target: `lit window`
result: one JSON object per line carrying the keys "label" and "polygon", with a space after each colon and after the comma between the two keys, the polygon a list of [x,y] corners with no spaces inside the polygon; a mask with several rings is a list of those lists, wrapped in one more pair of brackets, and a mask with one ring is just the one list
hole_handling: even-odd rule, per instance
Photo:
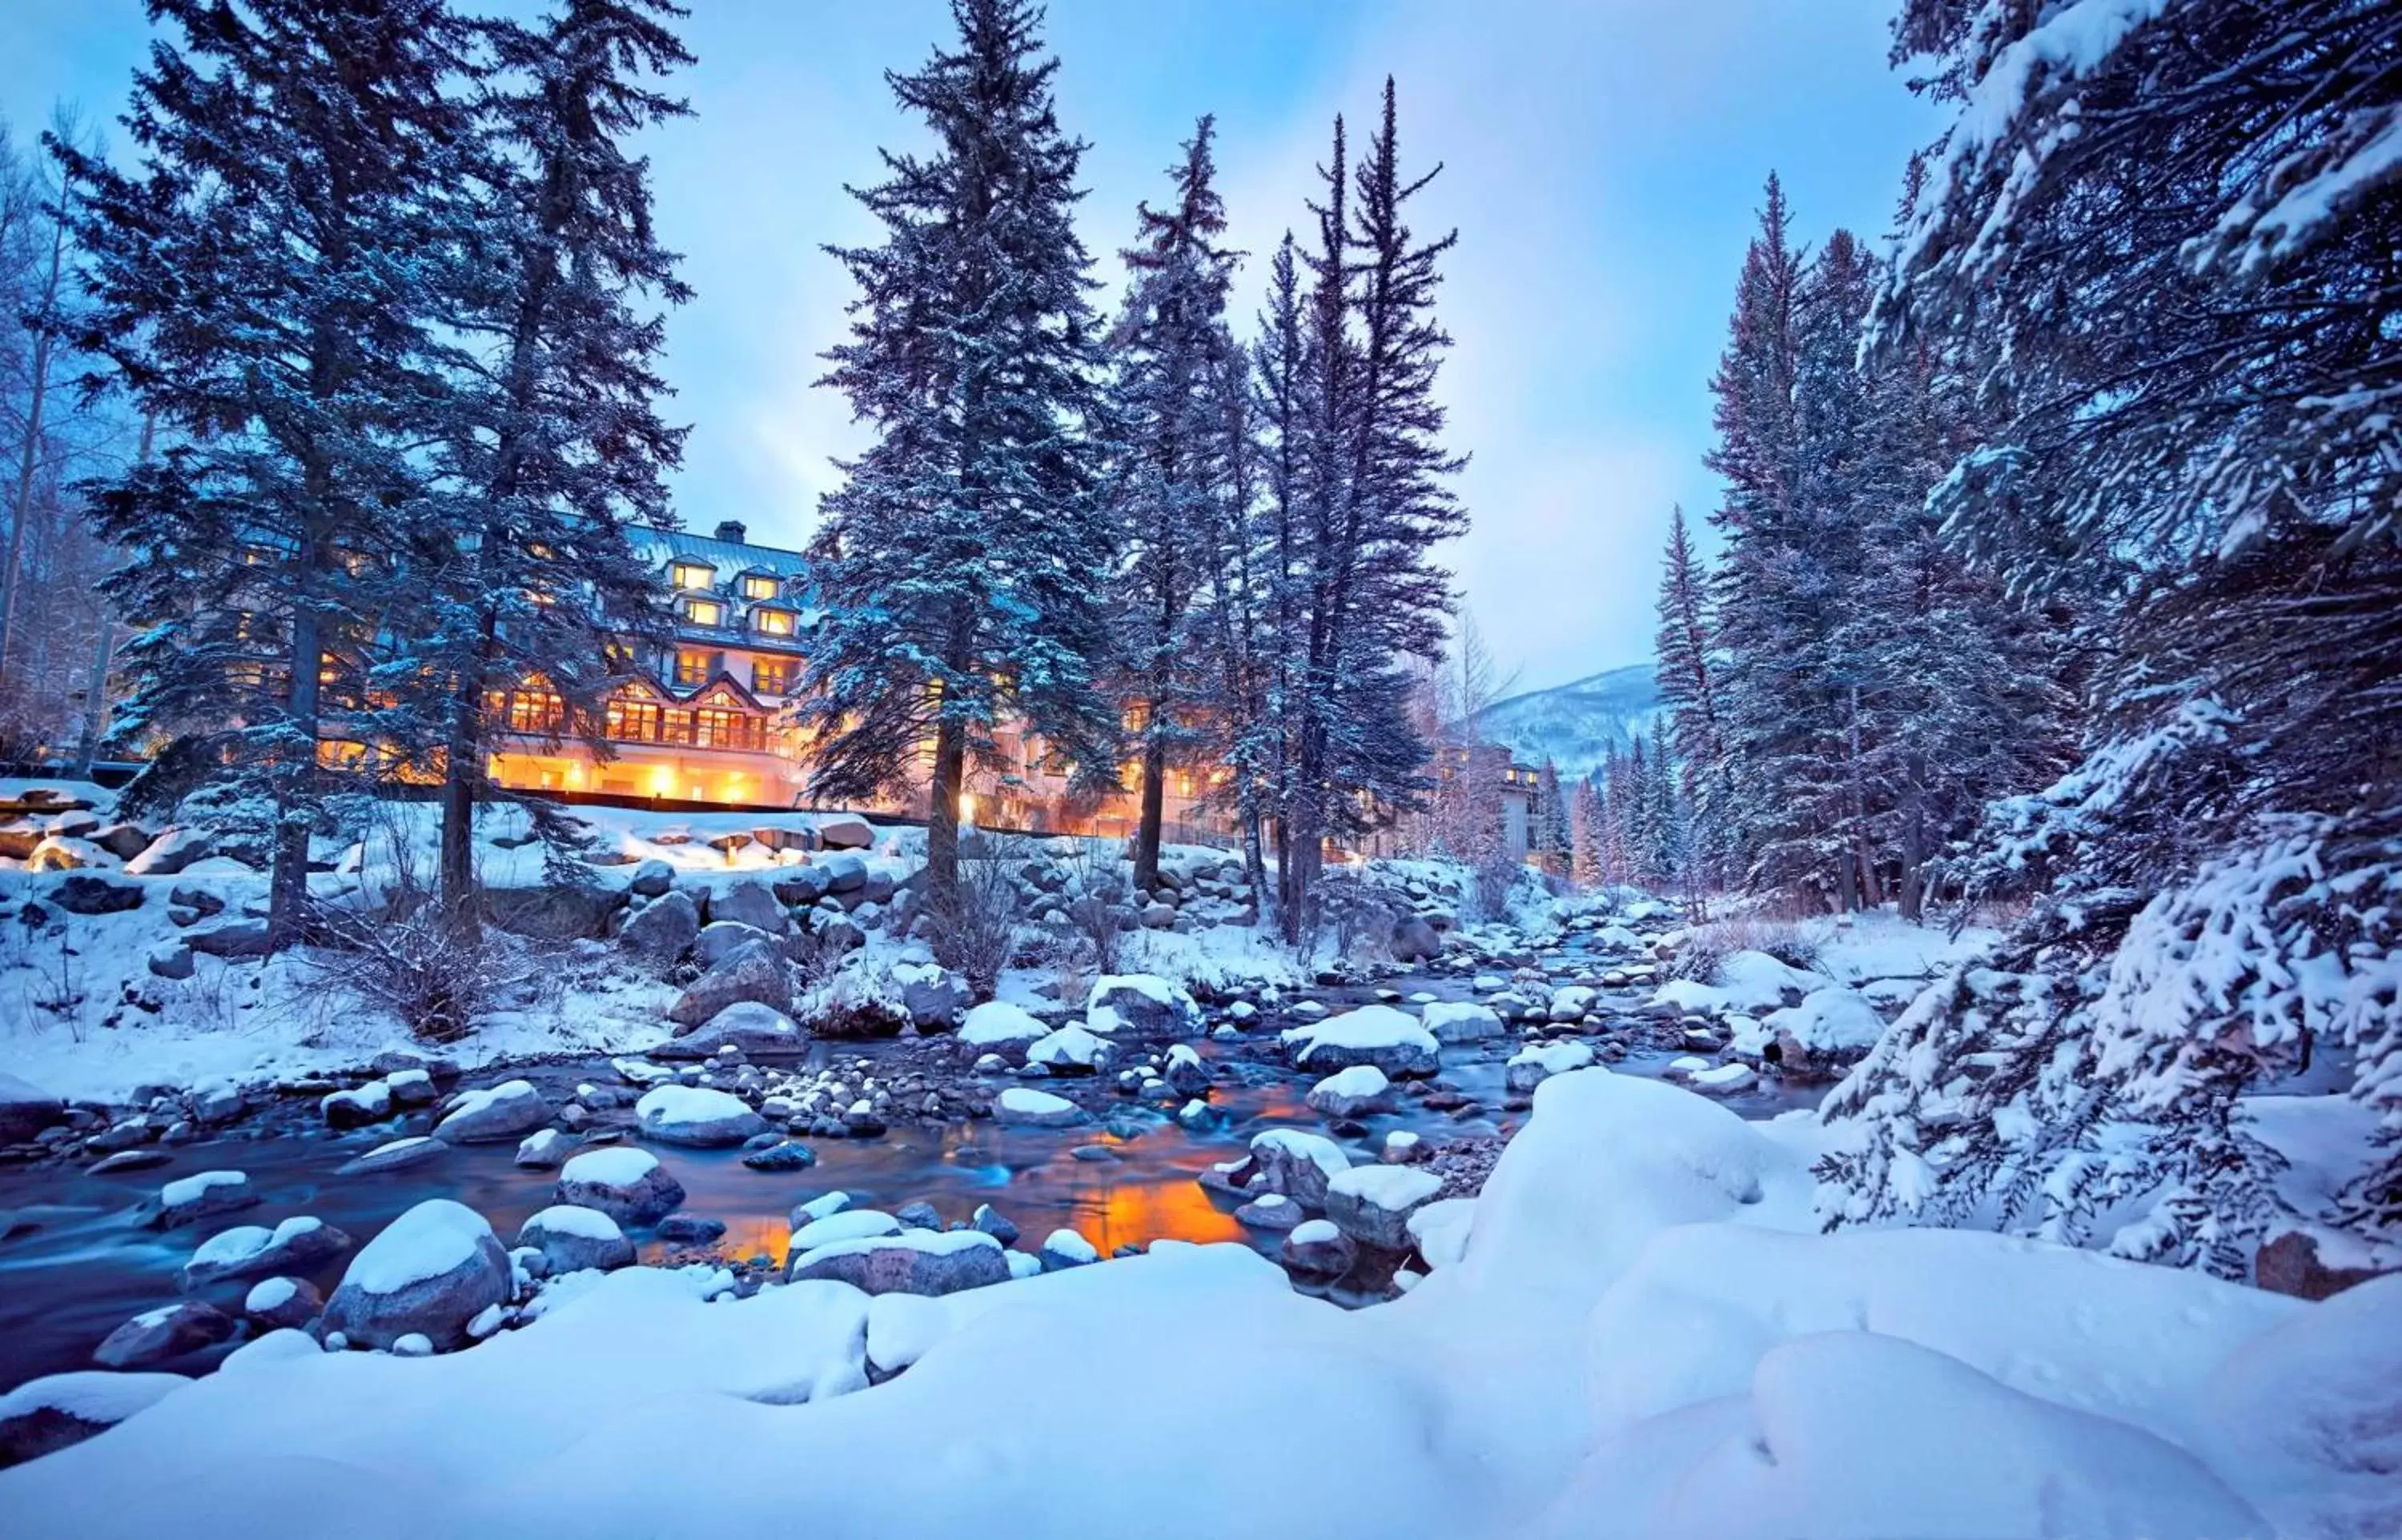
{"label": "lit window", "polygon": [[709,653],[688,649],[676,652],[674,666],[674,681],[680,687],[692,687],[705,683],[712,674],[711,656]]}
{"label": "lit window", "polygon": [[791,660],[759,658],[753,662],[753,688],[757,693],[781,694],[790,693],[794,670]]}
{"label": "lit window", "polygon": [[742,579],[741,591],[745,598],[754,600],[765,600],[776,598],[779,593],[779,581],[771,574],[749,574]]}
{"label": "lit window", "polygon": [[672,563],[670,575],[672,585],[679,590],[691,590],[707,589],[713,585],[714,576],[713,569],[706,564],[684,562]]}
{"label": "lit window", "polygon": [[613,739],[642,741],[655,741],[660,736],[660,709],[655,702],[631,698],[619,698],[611,700],[606,708],[606,735]]}
{"label": "lit window", "polygon": [[762,633],[785,638],[794,634],[795,618],[792,612],[780,610],[760,610],[753,612],[754,627]]}
{"label": "lit window", "polygon": [[724,606],[716,601],[694,599],[686,602],[685,612],[689,621],[696,625],[709,626],[723,625],[725,613]]}

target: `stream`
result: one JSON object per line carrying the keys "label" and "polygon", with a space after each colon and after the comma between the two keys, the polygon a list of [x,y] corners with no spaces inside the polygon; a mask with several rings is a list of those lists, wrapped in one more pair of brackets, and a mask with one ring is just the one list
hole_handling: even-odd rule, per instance
{"label": "stream", "polygon": [[[450,1197],[484,1214],[506,1244],[528,1216],[552,1203],[556,1173],[514,1164],[515,1142],[454,1147],[431,1163],[379,1175],[336,1176],[337,1166],[403,1132],[382,1125],[347,1134],[253,1129],[176,1147],[165,1165],[98,1176],[71,1163],[0,1168],[0,1393],[40,1375],[90,1367],[93,1347],[135,1313],[182,1299],[175,1274],[201,1241],[224,1229],[311,1214],[362,1244],[404,1210],[431,1196]],[[1222,1117],[1191,1132],[1157,1108],[1130,1100],[1101,1128],[1003,1128],[990,1121],[898,1122],[879,1138],[807,1140],[820,1159],[812,1170],[769,1174],[744,1167],[739,1151],[650,1147],[688,1192],[683,1211],[725,1221],[723,1258],[784,1259],[792,1207],[833,1189],[849,1193],[855,1206],[891,1210],[924,1200],[952,1222],[987,1203],[1016,1224],[1029,1251],[1056,1227],[1078,1231],[1103,1254],[1163,1239],[1246,1243],[1274,1257],[1283,1235],[1249,1231],[1231,1217],[1236,1201],[1204,1189],[1194,1177],[1212,1163],[1238,1160],[1255,1134],[1281,1125],[1330,1132],[1303,1098],[1318,1077],[1255,1061],[1239,1043],[1194,1042],[1204,1060],[1236,1062],[1236,1074],[1220,1079],[1208,1098]],[[1396,1111],[1361,1118],[1367,1133],[1338,1139],[1356,1161],[1373,1162],[1387,1133],[1406,1128],[1433,1141],[1497,1132],[1525,1116],[1503,1111],[1503,1061],[1519,1042],[1444,1047],[1441,1079],[1483,1106],[1466,1119],[1399,1099]],[[245,1171],[265,1200],[258,1206],[168,1231],[145,1227],[140,1206],[168,1180],[216,1168]],[[460,1083],[478,1086],[522,1075],[557,1099],[581,1080],[616,1081],[605,1059],[484,1068]],[[1725,1104],[1748,1119],[1815,1104],[1823,1088],[1788,1087],[1772,1079]],[[1386,981],[1391,987],[1463,998],[1462,980],[1415,976]],[[630,1231],[646,1263],[706,1257]],[[206,1287],[194,1295],[236,1314],[252,1279]],[[1676,1053],[1635,1051],[1613,1069],[1656,1078]],[[811,1055],[875,1059],[893,1044],[816,1044]],[[1369,997],[1364,987],[1307,991],[1337,1011]],[[349,1258],[344,1255],[309,1276],[330,1296]],[[204,1371],[234,1343],[162,1367]],[[1115,1159],[1079,1158],[1074,1148],[1106,1145]]]}

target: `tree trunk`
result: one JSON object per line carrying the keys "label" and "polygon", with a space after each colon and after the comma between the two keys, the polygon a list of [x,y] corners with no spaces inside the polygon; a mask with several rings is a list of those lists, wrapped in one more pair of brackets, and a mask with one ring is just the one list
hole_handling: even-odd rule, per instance
{"label": "tree trunk", "polygon": [[[322,652],[318,620],[310,601],[314,585],[304,572],[301,599],[293,615],[287,725],[298,743],[285,745],[286,763],[279,766],[276,800],[277,821],[269,890],[269,947],[277,951],[299,939],[306,904],[309,846],[308,789],[316,773],[315,753],[319,735]],[[305,564],[314,562],[314,549],[303,549],[298,559]]]}
{"label": "tree trunk", "polygon": [[959,808],[964,776],[966,742],[966,725],[946,715],[937,724],[928,828],[927,898],[936,911],[955,897],[958,883]]}
{"label": "tree trunk", "polygon": [[[1141,786],[1137,837],[1133,859],[1133,886],[1139,889],[1154,892],[1159,885],[1159,860],[1164,814],[1164,787],[1166,759],[1165,743],[1156,729],[1156,717],[1146,717],[1147,732],[1141,761]],[[1159,708],[1155,701],[1150,708],[1154,712]]]}
{"label": "tree trunk", "polygon": [[50,326],[62,265],[65,221],[63,206],[53,228],[53,241],[41,305],[41,323],[35,328],[31,367],[30,392],[11,524],[5,557],[5,572],[0,572],[0,682],[7,679],[8,653],[17,613],[17,592],[26,529],[30,521],[33,486],[39,460],[48,391],[48,368],[52,341]]}

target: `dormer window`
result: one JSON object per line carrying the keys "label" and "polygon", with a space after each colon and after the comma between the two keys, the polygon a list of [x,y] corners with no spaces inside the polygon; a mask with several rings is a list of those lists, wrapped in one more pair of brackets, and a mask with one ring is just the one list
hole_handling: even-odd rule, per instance
{"label": "dormer window", "polygon": [[714,569],[704,563],[679,561],[670,566],[670,582],[677,590],[707,590],[714,585]]}
{"label": "dormer window", "polygon": [[770,600],[779,597],[780,587],[778,579],[771,574],[746,574],[741,581],[741,594],[748,600]]}
{"label": "dormer window", "polygon": [[763,609],[752,612],[753,627],[762,634],[780,637],[789,637],[794,634],[795,615],[790,611]]}
{"label": "dormer window", "polygon": [[685,617],[693,624],[705,626],[717,626],[724,624],[725,610],[723,604],[715,600],[696,598],[685,601]]}

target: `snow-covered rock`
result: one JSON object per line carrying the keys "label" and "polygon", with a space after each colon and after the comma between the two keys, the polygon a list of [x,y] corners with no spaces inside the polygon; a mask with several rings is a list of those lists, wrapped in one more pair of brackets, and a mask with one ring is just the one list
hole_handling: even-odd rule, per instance
{"label": "snow-covered rock", "polygon": [[449,1150],[451,1147],[444,1140],[428,1135],[411,1135],[381,1144],[337,1167],[337,1175],[349,1176],[385,1174],[430,1162]]}
{"label": "snow-covered rock", "polygon": [[1096,979],[1087,997],[1086,1022],[1091,1030],[1106,1035],[1114,1032],[1148,1037],[1181,1035],[1196,1028],[1200,1023],[1199,1008],[1186,989],[1154,974],[1103,975]]}
{"label": "snow-covered rock", "polygon": [[1028,1064],[1043,1066],[1055,1072],[1093,1071],[1109,1060],[1114,1051],[1111,1041],[1079,1025],[1072,1024],[1056,1028],[1028,1047],[1025,1056]]}
{"label": "snow-covered rock", "polygon": [[608,1271],[633,1264],[636,1250],[614,1219],[596,1209],[573,1204],[556,1204],[538,1211],[524,1222],[516,1240],[518,1246],[539,1249],[552,1276],[587,1269]]}
{"label": "snow-covered rock", "polygon": [[1024,1047],[1048,1035],[1054,1028],[1021,1007],[1009,1001],[995,999],[973,1007],[966,1014],[956,1035],[959,1042],[980,1048]]}
{"label": "snow-covered rock", "polygon": [[120,1423],[192,1382],[182,1374],[81,1370],[34,1379],[0,1396],[0,1468],[26,1462],[78,1443]]}
{"label": "snow-covered rock", "polygon": [[1359,1065],[1373,1066],[1391,1078],[1434,1075],[1439,1066],[1437,1040],[1416,1019],[1391,1006],[1369,1005],[1285,1030],[1281,1040],[1294,1051],[1294,1064],[1305,1070],[1336,1070]]}
{"label": "snow-covered rock", "polygon": [[93,1361],[110,1369],[144,1369],[169,1362],[228,1340],[239,1330],[236,1321],[212,1305],[198,1301],[186,1301],[148,1311],[129,1320],[110,1333],[93,1353]]}
{"label": "snow-covered rock", "polygon": [[740,1098],[725,1092],[680,1084],[656,1086],[640,1097],[635,1106],[638,1127],[644,1137],[659,1142],[694,1148],[730,1148],[767,1130],[766,1121]]}
{"label": "snow-covered rock", "polygon": [[1037,1254],[1043,1272],[1051,1272],[1090,1265],[1100,1260],[1099,1251],[1077,1231],[1064,1227],[1053,1231],[1044,1240]]}
{"label": "snow-covered rock", "polygon": [[1505,1029],[1499,1015],[1489,1006],[1473,1002],[1437,1002],[1424,1007],[1420,1023],[1440,1043],[1448,1044],[1480,1041],[1501,1036]]}
{"label": "snow-covered rock", "polygon": [[1384,1072],[1370,1065],[1356,1065],[1319,1080],[1305,1095],[1306,1106],[1331,1118],[1353,1118],[1386,1108],[1390,1083]]}
{"label": "snow-covered rock", "polygon": [[1733,1094],[1749,1089],[1757,1083],[1758,1075],[1750,1066],[1737,1062],[1730,1062],[1691,1073],[1688,1078],[1690,1084],[1699,1091],[1717,1095]]}
{"label": "snow-covered rock", "polygon": [[821,845],[829,850],[862,850],[871,848],[875,843],[875,832],[867,820],[855,815],[838,814],[821,817],[814,830]]}
{"label": "snow-covered rock", "polygon": [[242,1312],[246,1318],[269,1330],[301,1327],[320,1314],[324,1307],[324,1299],[317,1287],[307,1280],[279,1275],[260,1280],[246,1292]]}
{"label": "snow-covered rock", "polygon": [[1381,1164],[1355,1166],[1330,1178],[1325,1201],[1326,1217],[1353,1241],[1387,1250],[1407,1251],[1413,1244],[1407,1223],[1415,1210],[1435,1199],[1443,1185],[1441,1176],[1415,1165]]}
{"label": "snow-covered rock", "polygon": [[1306,1220],[1289,1231],[1278,1254],[1284,1266],[1295,1273],[1309,1278],[1323,1280],[1336,1279],[1350,1271],[1357,1258],[1356,1244],[1334,1224],[1323,1218]]}
{"label": "snow-covered rock", "polygon": [[467,1324],[482,1311],[509,1300],[512,1276],[508,1256],[482,1216],[449,1199],[429,1199],[404,1212],[356,1254],[324,1309],[325,1330],[341,1333],[352,1346],[392,1347],[399,1338],[422,1334],[438,1349],[455,1348],[468,1341]]}
{"label": "snow-covered rock", "polygon": [[733,1004],[748,1001],[767,1005],[780,1011],[794,1004],[794,973],[778,942],[763,938],[746,941],[724,954],[686,988],[668,1011],[669,1021],[679,1025],[697,1026],[710,1021]]}
{"label": "snow-covered rock", "polygon": [[900,1233],[904,1227],[895,1216],[877,1210],[844,1207],[810,1220],[794,1231],[790,1244],[791,1252],[802,1253],[842,1242],[877,1238]]}
{"label": "snow-covered rock", "polygon": [[683,1032],[653,1052],[661,1059],[704,1059],[727,1047],[737,1048],[747,1056],[796,1054],[807,1049],[809,1036],[784,1011],[761,1000],[739,1000],[723,1008],[700,1025]]}
{"label": "snow-covered rock", "polygon": [[1024,1126],[1052,1128],[1070,1126],[1085,1121],[1086,1115],[1072,1101],[1028,1087],[1009,1087],[994,1099],[993,1109],[995,1121],[1005,1126]]}
{"label": "snow-covered rock", "polygon": [[845,1282],[871,1296],[893,1292],[935,1297],[1009,1280],[1009,1265],[998,1240],[976,1230],[947,1231],[907,1231],[894,1235],[838,1241],[794,1255],[788,1266],[787,1281],[796,1283],[821,1279]]}
{"label": "snow-covered rock", "polygon": [[670,890],[628,915],[617,931],[619,943],[656,968],[663,968],[680,958],[696,944],[700,928],[700,910],[688,892]]}
{"label": "snow-covered rock", "polygon": [[1550,1077],[1593,1066],[1596,1060],[1593,1049],[1584,1043],[1564,1042],[1528,1046],[1512,1055],[1505,1066],[1505,1085],[1512,1092],[1530,1092]]}
{"label": "snow-covered rock", "polygon": [[1348,1155],[1330,1138],[1300,1129],[1270,1129],[1252,1137],[1249,1152],[1254,1168],[1247,1191],[1279,1193],[1312,1209],[1323,1208],[1329,1181],[1352,1166]]}
{"label": "snow-covered rock", "polygon": [[529,1081],[518,1078],[492,1087],[462,1093],[435,1129],[435,1135],[449,1144],[490,1143],[516,1140],[549,1121],[552,1110],[539,1091]]}
{"label": "snow-covered rock", "polygon": [[674,1210],[684,1201],[685,1189],[652,1153],[628,1145],[588,1150],[569,1160],[561,1171],[555,1193],[556,1203],[596,1209],[622,1224],[648,1225]]}
{"label": "snow-covered rock", "polygon": [[296,1217],[283,1220],[272,1229],[247,1225],[218,1232],[200,1245],[179,1273],[179,1286],[189,1292],[225,1279],[255,1277],[272,1272],[304,1272],[313,1271],[352,1248],[349,1234],[312,1217]]}
{"label": "snow-covered rock", "polygon": [[238,1211],[259,1203],[260,1196],[245,1173],[229,1170],[209,1170],[171,1181],[161,1187],[153,1223],[157,1228],[175,1228],[220,1214]]}

